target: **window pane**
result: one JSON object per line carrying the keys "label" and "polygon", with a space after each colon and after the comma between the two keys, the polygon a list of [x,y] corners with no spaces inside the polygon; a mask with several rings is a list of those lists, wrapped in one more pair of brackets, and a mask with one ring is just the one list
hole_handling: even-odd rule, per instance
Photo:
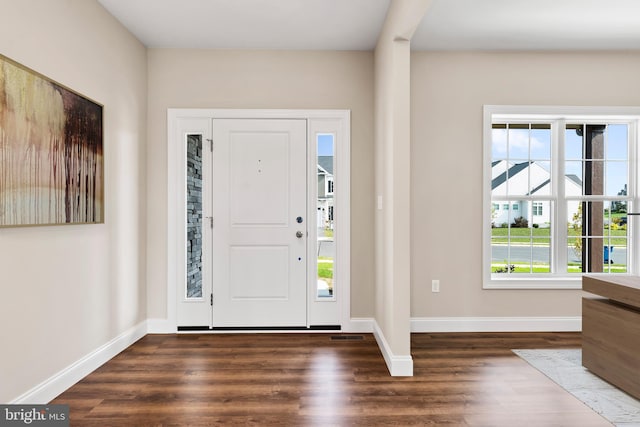
{"label": "window pane", "polygon": [[492,159],[494,160],[507,159],[507,136],[506,125],[498,125],[494,124],[492,131]]}
{"label": "window pane", "polygon": [[501,203],[493,201],[492,203],[491,224],[492,228],[498,227],[502,227],[507,228],[510,219],[509,216],[508,204],[506,209],[504,209]]}
{"label": "window pane", "polygon": [[584,194],[583,183],[583,163],[580,161],[566,161],[565,164],[565,194],[568,196],[578,196]]}
{"label": "window pane", "polygon": [[612,196],[619,195],[626,195],[628,184],[628,166],[627,162],[619,161],[608,161],[605,166],[606,174],[606,195]]}
{"label": "window pane", "polygon": [[569,237],[567,243],[567,249],[568,253],[567,260],[567,273],[583,273],[582,264],[582,239],[579,237]]}
{"label": "window pane", "polygon": [[538,160],[551,160],[551,130],[549,124],[544,124],[542,125],[532,125],[531,134],[531,158]]}
{"label": "window pane", "polygon": [[202,287],[202,240],[202,135],[187,135],[187,163],[186,167],[187,171],[186,177],[187,197],[187,209],[186,216],[187,220],[186,229],[187,238],[186,245],[187,249],[186,264],[186,270],[187,274],[186,281],[186,298],[202,298],[203,294]]}
{"label": "window pane", "polygon": [[567,124],[565,132],[565,158],[568,160],[582,159],[584,157],[583,148],[583,124]]}
{"label": "window pane", "polygon": [[334,134],[319,134],[317,138],[318,193],[316,222],[317,228],[317,286],[316,297],[321,298],[330,298],[334,296],[334,260],[335,256],[334,231],[334,179],[333,175],[334,167]]}
{"label": "window pane", "polygon": [[585,148],[584,150],[585,154],[584,159],[605,160],[605,133],[606,125],[599,125],[587,124],[585,127],[585,135],[584,142]]}
{"label": "window pane", "polygon": [[529,189],[527,195],[533,195],[537,196],[544,195],[551,195],[551,174],[547,162],[532,162],[529,166],[529,180],[530,178]]}
{"label": "window pane", "polygon": [[551,272],[551,240],[548,238],[533,238],[532,257],[532,267],[534,273],[547,273]]}
{"label": "window pane", "polygon": [[609,160],[628,160],[628,125],[624,124],[613,124],[607,126],[606,151],[606,158]]}
{"label": "window pane", "polygon": [[604,195],[604,162],[600,161],[585,160],[584,162],[583,173],[583,195]]}
{"label": "window pane", "polygon": [[[500,236],[491,239],[491,256],[492,254],[491,269],[492,273],[509,273],[509,268],[508,262],[509,256],[508,251],[509,249],[507,244],[506,229],[497,229],[496,235]],[[502,233],[504,230],[504,236]]]}
{"label": "window pane", "polygon": [[508,155],[510,159],[530,159],[529,150],[529,132],[528,125],[510,125],[508,131]]}
{"label": "window pane", "polygon": [[572,273],[593,272],[620,273],[627,271],[628,234],[627,230],[626,215],[619,211],[615,201],[588,201],[590,202],[580,202],[569,223],[567,248],[568,252],[568,271]]}

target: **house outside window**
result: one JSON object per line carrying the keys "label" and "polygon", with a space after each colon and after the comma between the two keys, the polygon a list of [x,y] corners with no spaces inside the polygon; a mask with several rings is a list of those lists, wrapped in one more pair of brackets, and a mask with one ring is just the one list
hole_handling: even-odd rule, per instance
{"label": "house outside window", "polygon": [[[633,257],[638,231],[631,220],[627,221],[627,211],[631,212],[638,203],[636,184],[638,159],[637,134],[640,109],[631,108],[613,113],[611,109],[585,108],[487,106],[485,110],[484,157],[485,166],[484,211],[485,222],[483,260],[484,288],[580,288],[581,273],[637,274],[637,262]],[[497,211],[494,205],[502,205],[506,210]]]}

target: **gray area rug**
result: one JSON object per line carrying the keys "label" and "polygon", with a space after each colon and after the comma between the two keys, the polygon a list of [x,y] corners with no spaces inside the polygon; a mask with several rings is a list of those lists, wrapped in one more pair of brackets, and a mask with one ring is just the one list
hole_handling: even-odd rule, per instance
{"label": "gray area rug", "polygon": [[632,397],[591,373],[581,365],[581,349],[566,349],[564,350],[511,350],[516,354],[555,382],[613,424],[620,427],[640,427],[640,402]]}

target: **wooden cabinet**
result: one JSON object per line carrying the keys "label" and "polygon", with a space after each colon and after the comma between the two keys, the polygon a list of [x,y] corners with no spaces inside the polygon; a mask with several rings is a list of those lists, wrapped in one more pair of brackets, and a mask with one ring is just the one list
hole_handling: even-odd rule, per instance
{"label": "wooden cabinet", "polygon": [[582,309],[582,329],[583,339],[582,364],[592,372],[640,400],[640,277],[583,276],[583,290],[599,296],[583,298]]}

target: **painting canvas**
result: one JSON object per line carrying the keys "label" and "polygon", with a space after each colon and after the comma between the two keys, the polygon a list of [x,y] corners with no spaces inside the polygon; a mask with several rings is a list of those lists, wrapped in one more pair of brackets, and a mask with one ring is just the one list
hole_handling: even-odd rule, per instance
{"label": "painting canvas", "polygon": [[0,227],[38,225],[93,223],[104,223],[104,186],[102,106],[5,57],[0,54]]}

